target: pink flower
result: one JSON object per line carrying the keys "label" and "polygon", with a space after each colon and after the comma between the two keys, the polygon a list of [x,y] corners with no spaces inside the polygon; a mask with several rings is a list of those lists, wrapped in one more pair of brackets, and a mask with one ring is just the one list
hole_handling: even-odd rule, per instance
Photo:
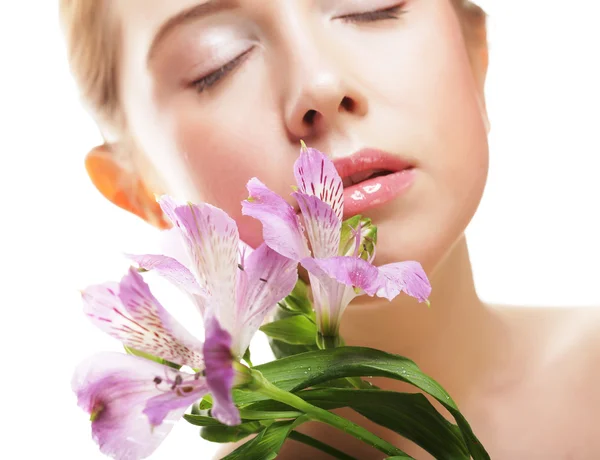
{"label": "pink flower", "polygon": [[243,383],[244,375],[236,371],[236,364],[245,352],[252,337],[274,306],[291,292],[297,280],[297,263],[277,253],[264,244],[247,256],[238,259],[239,237],[235,222],[221,210],[206,204],[195,205],[178,203],[165,196],[159,202],[164,212],[171,220],[184,245],[188,257],[181,261],[162,255],[131,256],[143,270],[154,270],[184,290],[198,307],[204,317],[205,341],[201,341],[192,335],[167,312],[153,295],[139,273],[133,269],[119,282],[89,287],[83,294],[85,312],[94,324],[127,346],[191,369],[195,372],[183,372],[139,357],[108,353],[97,355],[80,365],[74,376],[73,385],[80,406],[91,414],[93,436],[103,453],[119,459],[140,459],[150,455],[170,431],[172,423],[180,418],[188,407],[208,393],[213,395],[212,415],[224,424],[235,425],[240,423],[239,413],[232,400],[231,388],[238,383]]}
{"label": "pink flower", "polygon": [[[372,260],[366,261],[356,255],[348,256],[343,254],[340,245],[343,211],[343,183],[332,162],[320,151],[303,147],[294,169],[298,190],[292,194],[299,206],[306,228],[302,227],[299,217],[288,203],[256,178],[251,179],[247,185],[250,197],[243,205],[243,213],[261,221],[263,225],[263,236],[266,244],[279,253],[302,264],[309,273],[314,300],[314,306],[320,331],[323,336],[337,336],[341,317],[348,304],[358,295],[380,296],[391,300],[403,291],[421,301],[426,301],[432,288],[419,262],[400,262],[377,267],[372,264]],[[358,242],[361,237],[361,229],[354,230]],[[313,252],[309,250],[306,237]]]}

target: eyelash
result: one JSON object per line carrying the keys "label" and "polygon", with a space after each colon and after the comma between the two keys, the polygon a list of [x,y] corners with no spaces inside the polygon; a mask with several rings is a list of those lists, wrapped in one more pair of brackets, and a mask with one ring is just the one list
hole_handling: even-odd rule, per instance
{"label": "eyelash", "polygon": [[383,9],[361,13],[351,14],[338,17],[338,18],[345,22],[352,23],[361,23],[374,22],[392,19],[399,19],[399,16],[406,13],[405,6],[406,1],[394,6]]}
{"label": "eyelash", "polygon": [[252,47],[245,51],[215,71],[214,71],[207,75],[192,82],[192,85],[199,94],[213,86],[225,76],[236,68],[249,54],[255,47]]}
{"label": "eyelash", "polygon": [[[392,7],[379,10],[342,16],[336,18],[348,23],[362,23],[375,22],[393,19],[399,19],[399,16],[406,13],[405,6],[406,1]],[[248,55],[254,49],[252,47],[210,74],[194,81],[192,85],[199,94],[213,86],[229,73],[235,69]]]}

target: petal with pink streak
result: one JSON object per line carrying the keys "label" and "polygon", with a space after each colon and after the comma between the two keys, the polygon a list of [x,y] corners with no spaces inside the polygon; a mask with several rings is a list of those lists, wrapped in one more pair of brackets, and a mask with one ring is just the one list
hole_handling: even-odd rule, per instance
{"label": "petal with pink streak", "polygon": [[406,262],[394,263],[378,267],[379,273],[379,287],[376,292],[377,296],[386,298],[390,301],[402,292],[402,291],[422,302],[426,301],[431,293],[431,286],[427,276],[419,262],[411,261]]}
{"label": "petal with pink streak", "polygon": [[347,286],[363,291],[371,296],[375,294],[380,285],[378,269],[367,261],[357,257],[338,256],[325,259],[303,259],[302,264],[309,271],[317,276],[322,276],[320,270],[330,277]]}
{"label": "petal with pink streak", "polygon": [[343,183],[333,163],[322,153],[316,149],[308,148],[302,148],[300,156],[296,162],[294,168],[294,172],[299,189],[302,193],[315,196],[332,207],[340,222],[343,218]]}
{"label": "petal with pink streak", "polygon": [[[208,294],[212,298],[211,302],[220,307],[234,309],[239,243],[239,236],[236,223],[222,210],[208,204],[181,204],[167,196],[163,196],[159,201],[162,209],[180,232],[191,257],[193,269],[197,272],[199,284]],[[233,319],[223,316],[224,326],[229,328]]]}
{"label": "petal with pink streak", "polygon": [[268,314],[276,307],[277,303],[291,293],[298,279],[297,262],[281,255],[263,243],[245,261],[243,274],[246,279],[245,288],[237,293],[237,315],[238,321],[235,326],[233,335],[234,341],[232,348],[233,352],[238,358],[242,356],[249,345],[252,338],[262,324]]}
{"label": "petal with pink streak", "polygon": [[235,221],[220,209],[205,203],[195,204],[181,204],[166,195],[159,200],[162,209],[180,231],[192,259],[192,264],[198,275],[198,281],[211,299],[211,304],[217,306],[223,313],[230,312],[219,317],[224,327],[230,330],[233,324],[233,313],[235,309],[235,292],[239,246],[239,234]]}
{"label": "petal with pink streak", "polygon": [[121,341],[127,346],[181,365],[187,365],[193,368],[200,368],[204,366],[201,354],[202,343],[192,335],[170,315],[154,297],[141,275],[131,268],[120,284],[111,283],[89,287],[83,293],[84,311],[94,324],[107,333]]}
{"label": "petal with pink streak", "polygon": [[233,357],[231,349],[232,338],[228,331],[222,328],[215,316],[209,316],[205,322],[206,337],[203,351],[206,365],[206,380],[213,398],[214,403],[211,413],[214,418],[227,425],[233,426],[241,424],[240,413],[233,403],[232,390],[235,374],[233,367]]}
{"label": "petal with pink streak", "polygon": [[142,358],[116,353],[103,353],[94,356],[81,363],[76,370],[72,382],[72,387],[77,397],[79,406],[92,416],[92,434],[102,453],[117,459],[134,460],[146,458],[152,454],[170,432],[174,423],[180,419],[190,404],[189,399],[173,396],[179,403],[172,403],[167,411],[153,424],[145,414],[146,405],[152,398],[163,397],[168,393],[175,393],[168,388],[179,374],[182,382],[192,379],[194,383],[194,402],[207,393],[206,383],[191,376],[177,372],[167,367]]}
{"label": "petal with pink streak", "polygon": [[302,213],[302,214],[314,257],[322,259],[336,256],[339,251],[342,221],[337,216],[331,206],[315,196],[297,192],[292,194],[297,201]]}
{"label": "petal with pink streak", "polygon": [[198,307],[203,314],[205,306],[205,300],[207,293],[198,283],[194,275],[182,264],[178,261],[170,257],[162,255],[132,255],[128,254],[127,257],[137,263],[139,267],[145,270],[155,272],[179,288],[184,292],[189,295],[192,300]]}
{"label": "petal with pink streak", "polygon": [[246,184],[250,195],[250,200],[242,202],[242,214],[258,219],[263,225],[263,239],[272,249],[289,258],[298,261],[302,258],[310,255],[299,219],[291,205],[278,195],[269,189],[257,179],[253,178]]}

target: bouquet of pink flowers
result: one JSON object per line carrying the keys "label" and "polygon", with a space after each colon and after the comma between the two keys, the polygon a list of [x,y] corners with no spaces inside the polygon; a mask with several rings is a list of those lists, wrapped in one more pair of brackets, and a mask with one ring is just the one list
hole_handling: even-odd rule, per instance
{"label": "bouquet of pink flowers", "polygon": [[[119,282],[92,286],[83,291],[84,312],[94,324],[124,344],[127,353],[100,353],[79,365],[72,382],[80,406],[90,414],[93,437],[105,454],[121,460],[148,458],[180,418],[200,427],[203,438],[216,442],[248,441],[225,458],[245,460],[275,458],[287,438],[295,439],[340,459],[353,459],[350,455],[295,430],[302,424],[312,420],[336,427],[381,451],[387,458],[412,458],[400,449],[330,410],[346,407],[414,442],[438,459],[485,459],[490,458],[448,393],[407,358],[368,348],[346,347],[339,335],[340,321],[348,304],[359,295],[379,296],[391,300],[403,292],[426,303],[432,287],[418,262],[403,262],[374,266],[377,230],[370,220],[357,215],[343,222],[343,184],[334,166],[323,153],[303,146],[295,167],[296,186],[292,194],[300,209],[302,220],[290,204],[254,177],[248,183],[249,198],[242,203],[243,213],[259,220],[263,226],[264,243],[254,250],[242,248],[236,224],[224,211],[204,203],[179,203],[165,195],[158,202],[186,250],[182,261],[165,255],[131,255],[135,265]],[[203,315],[205,334],[203,341],[189,333],[156,299],[141,275],[149,270],[158,273],[184,291]],[[259,329],[269,336],[277,360],[253,367],[249,353],[249,342]],[[417,393],[382,391],[367,381],[372,377],[395,379],[415,386]],[[437,411],[425,394],[438,401],[455,418],[454,425]],[[298,263],[308,272],[309,285],[298,279]]]}

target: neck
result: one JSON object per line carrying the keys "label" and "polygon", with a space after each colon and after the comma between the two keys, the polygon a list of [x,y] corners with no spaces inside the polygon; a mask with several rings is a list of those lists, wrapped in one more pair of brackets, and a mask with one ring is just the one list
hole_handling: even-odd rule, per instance
{"label": "neck", "polygon": [[348,345],[371,347],[406,356],[416,362],[422,370],[436,379],[452,394],[468,390],[466,386],[482,371],[482,367],[497,357],[493,345],[501,342],[498,334],[503,334],[503,329],[492,309],[486,307],[476,294],[466,241],[463,235],[430,278],[432,289],[430,308],[403,294],[392,303],[379,299],[365,299],[364,303],[352,304],[344,314],[341,333]]}

